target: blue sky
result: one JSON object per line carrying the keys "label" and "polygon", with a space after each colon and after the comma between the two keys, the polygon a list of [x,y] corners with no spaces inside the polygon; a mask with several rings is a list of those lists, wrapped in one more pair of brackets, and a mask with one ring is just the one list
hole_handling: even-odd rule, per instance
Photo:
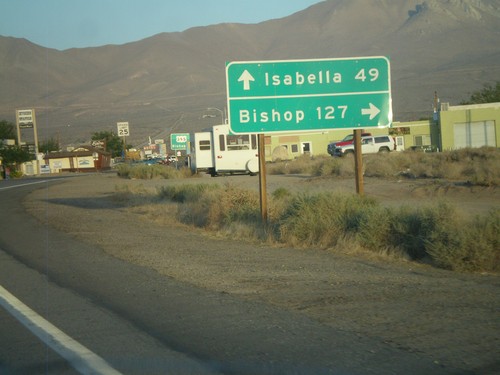
{"label": "blue sky", "polygon": [[78,48],[113,44],[121,44],[142,39],[163,32],[183,31],[191,27],[209,25],[226,22],[247,23],[255,23],[287,16],[322,1],[323,0],[0,0],[0,35],[25,38],[41,46],[58,49]]}

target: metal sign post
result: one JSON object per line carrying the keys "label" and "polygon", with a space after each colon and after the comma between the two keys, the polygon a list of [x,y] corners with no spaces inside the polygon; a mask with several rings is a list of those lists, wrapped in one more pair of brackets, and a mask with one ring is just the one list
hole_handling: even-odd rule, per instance
{"label": "metal sign post", "polygon": [[267,224],[268,217],[267,200],[267,186],[266,175],[265,152],[265,135],[261,133],[258,137],[258,142],[259,164],[259,179],[260,201],[261,216],[263,224]]}
{"label": "metal sign post", "polygon": [[356,191],[358,195],[363,196],[364,194],[363,166],[362,152],[361,137],[362,130],[358,129],[354,129],[354,140],[355,162],[355,171]]}

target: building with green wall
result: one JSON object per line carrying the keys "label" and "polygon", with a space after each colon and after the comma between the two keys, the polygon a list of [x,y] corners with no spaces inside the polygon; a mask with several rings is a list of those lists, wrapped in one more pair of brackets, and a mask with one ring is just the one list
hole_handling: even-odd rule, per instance
{"label": "building with green wall", "polygon": [[485,146],[498,147],[500,144],[500,103],[493,103],[457,106],[453,106],[443,103],[441,107],[439,124],[441,136],[441,150],[449,150],[470,147],[480,147]]}
{"label": "building with green wall", "polygon": [[[430,120],[407,122],[394,122],[390,128],[372,128],[363,130],[374,135],[390,135],[395,137],[398,151],[410,150],[433,151],[449,150],[467,147],[477,147],[488,146],[497,147],[500,143],[500,103],[494,103],[458,106],[453,106],[443,103],[437,117],[438,121]],[[265,138],[266,161],[289,160],[305,154],[313,156],[328,155],[327,150],[328,144],[342,139],[353,130],[332,130],[320,132],[291,134],[287,133],[270,135]]]}

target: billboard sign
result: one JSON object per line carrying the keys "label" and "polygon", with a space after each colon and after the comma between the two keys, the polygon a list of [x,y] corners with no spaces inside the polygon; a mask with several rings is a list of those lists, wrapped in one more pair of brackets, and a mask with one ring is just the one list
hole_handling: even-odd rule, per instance
{"label": "billboard sign", "polygon": [[26,128],[33,128],[34,126],[34,114],[32,109],[25,109],[21,110],[16,110],[16,115],[17,121],[19,128],[23,129]]}

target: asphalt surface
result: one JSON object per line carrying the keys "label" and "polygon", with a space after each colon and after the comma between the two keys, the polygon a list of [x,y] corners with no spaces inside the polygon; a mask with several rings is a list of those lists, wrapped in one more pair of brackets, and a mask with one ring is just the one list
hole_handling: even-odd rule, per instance
{"label": "asphalt surface", "polygon": [[[378,340],[335,329],[298,313],[255,301],[243,300],[231,295],[198,288],[163,276],[150,269],[122,261],[105,254],[101,249],[76,241],[73,237],[54,230],[46,223],[41,223],[24,212],[21,201],[32,189],[41,188],[53,181],[0,190],[0,284],[49,321],[108,362],[112,367],[125,374],[147,373],[304,374],[460,374],[449,367],[443,368],[419,353],[394,348]],[[8,374],[35,373],[73,373],[71,366],[26,331],[0,307],[0,372]]]}

